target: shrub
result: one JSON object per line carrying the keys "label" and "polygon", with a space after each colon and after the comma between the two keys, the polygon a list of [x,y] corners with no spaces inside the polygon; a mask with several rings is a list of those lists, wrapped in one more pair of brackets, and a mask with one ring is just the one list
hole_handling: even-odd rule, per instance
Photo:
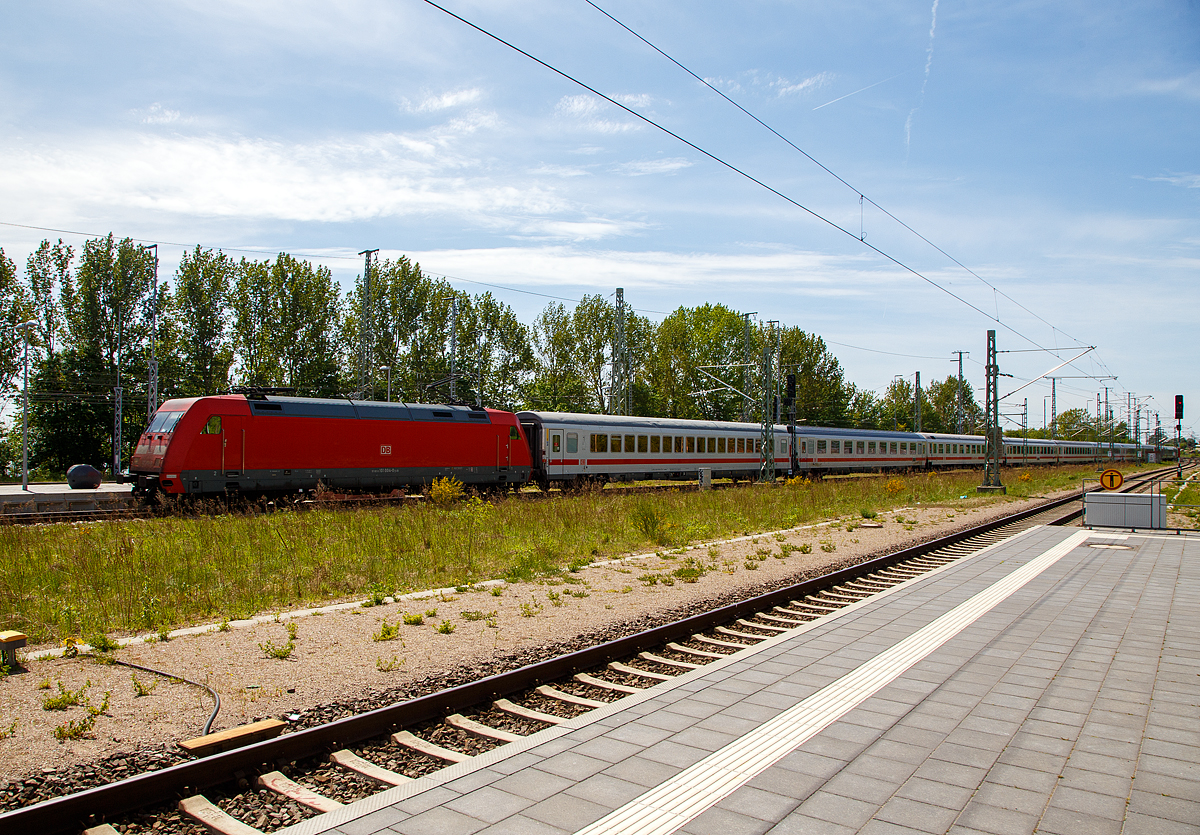
{"label": "shrub", "polygon": [[86,642],[91,646],[93,650],[104,653],[110,652],[120,648],[120,645],[103,633],[97,633],[86,638]]}
{"label": "shrub", "polygon": [[400,622],[389,625],[385,620],[381,622],[380,630],[372,635],[372,640],[377,642],[393,640],[398,637]]}
{"label": "shrub", "polygon": [[131,672],[131,679],[135,694],[135,697],[143,697],[151,695],[157,686],[159,680],[155,680],[149,684],[144,683],[137,677],[136,672]]}
{"label": "shrub", "polygon": [[444,478],[435,478],[428,491],[428,498],[436,506],[445,508],[462,500],[464,496],[464,487],[462,482],[452,476]]}
{"label": "shrub", "polygon": [[449,620],[442,620],[435,629],[438,633],[445,634],[450,634],[454,632],[456,627]]}
{"label": "shrub", "polygon": [[57,684],[59,695],[45,697],[43,701],[43,709],[48,711],[53,710],[66,710],[67,707],[79,705],[84,701],[86,691],[91,687],[90,679],[77,691],[68,690],[62,682],[58,679]]}
{"label": "shrub", "polygon": [[402,620],[405,625],[418,626],[422,625],[424,622],[424,618],[422,614],[418,613],[404,613],[402,616]]}

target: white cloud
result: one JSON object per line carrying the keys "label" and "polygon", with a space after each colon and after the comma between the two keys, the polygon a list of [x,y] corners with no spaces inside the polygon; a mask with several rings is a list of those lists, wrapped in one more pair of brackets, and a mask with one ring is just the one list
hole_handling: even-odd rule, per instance
{"label": "white cloud", "polygon": [[403,100],[404,107],[411,112],[421,113],[436,112],[475,103],[482,97],[482,91],[476,87],[443,93],[427,95],[418,102],[412,102],[407,99]]}
{"label": "white cloud", "polygon": [[164,108],[160,103],[155,102],[145,109],[133,111],[134,116],[143,124],[159,125],[176,123],[181,120],[181,111]]}
{"label": "white cloud", "polygon": [[1189,74],[1172,78],[1145,80],[1135,84],[1135,91],[1160,95],[1171,95],[1178,96],[1188,99],[1200,99],[1200,70]]}
{"label": "white cloud", "polygon": [[629,176],[638,176],[671,173],[692,166],[692,162],[683,158],[665,158],[667,159],[644,160],[625,163],[616,166],[616,171]]}
{"label": "white cloud", "polygon": [[603,133],[617,133],[636,129],[640,126],[632,120],[622,121],[602,117],[601,113],[617,115],[620,111],[608,103],[589,95],[572,95],[563,97],[556,105],[556,113],[561,117],[574,122],[583,129]]}
{"label": "white cloud", "polygon": [[779,97],[804,94],[816,91],[828,85],[833,79],[833,75],[828,72],[823,72],[816,75],[794,82],[784,78],[778,78],[769,82],[769,86],[775,89]]}
{"label": "white cloud", "polygon": [[1172,173],[1174,174],[1153,177],[1141,176],[1135,176],[1136,179],[1141,179],[1154,182],[1166,182],[1170,184],[1187,188],[1200,188],[1200,174],[1186,173]]}

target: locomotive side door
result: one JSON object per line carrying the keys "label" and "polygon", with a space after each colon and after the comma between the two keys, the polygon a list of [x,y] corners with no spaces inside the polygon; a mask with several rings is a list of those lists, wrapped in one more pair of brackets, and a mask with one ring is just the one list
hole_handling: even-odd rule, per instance
{"label": "locomotive side door", "polygon": [[221,444],[221,467],[223,475],[227,478],[237,478],[244,474],[245,466],[245,427],[241,416],[222,415],[221,420],[222,439]]}

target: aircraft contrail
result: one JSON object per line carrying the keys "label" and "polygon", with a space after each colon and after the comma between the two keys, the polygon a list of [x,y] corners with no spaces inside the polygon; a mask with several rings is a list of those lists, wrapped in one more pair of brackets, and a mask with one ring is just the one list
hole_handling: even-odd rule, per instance
{"label": "aircraft contrail", "polygon": [[879,85],[905,74],[912,70],[905,70],[881,81],[872,84],[850,93],[846,94],[835,99],[813,108],[814,111],[822,108]]}

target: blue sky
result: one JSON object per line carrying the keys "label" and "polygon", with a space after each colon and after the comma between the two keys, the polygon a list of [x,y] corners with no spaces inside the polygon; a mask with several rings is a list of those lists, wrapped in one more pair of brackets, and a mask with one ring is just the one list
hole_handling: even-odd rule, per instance
{"label": "blue sky", "polygon": [[[429,273],[571,299],[623,286],[630,303],[656,318],[678,306],[718,302],[824,335],[856,384],[876,389],[918,370],[925,381],[951,373],[951,351],[970,350],[967,375],[981,387],[986,329],[996,327],[1001,349],[1097,345],[1097,351],[1058,373],[1118,375],[1113,398],[1148,397],[1169,426],[1173,393],[1188,395],[1191,426],[1200,415],[1200,389],[1194,373],[1200,190],[1200,6],[1193,2],[713,2],[597,3],[726,93],[851,184],[849,189],[581,0],[453,0],[447,7],[674,131],[848,230],[847,235],[419,0],[337,2],[199,0],[166,4],[106,2],[8,4],[0,15],[0,221],[148,240],[314,256],[350,284],[366,247],[416,258]],[[1034,351],[1000,358],[1012,389],[1061,361]],[[47,233],[0,225],[0,244],[19,264]],[[1072,378],[1059,385],[1059,409],[1095,403],[1096,381]],[[858,198],[862,192],[971,269],[972,275]],[[495,290],[528,322],[546,302],[541,295]],[[1024,388],[1034,426],[1049,385]],[[172,271],[182,248],[162,245],[163,269]],[[858,233],[928,281],[862,245]]]}

